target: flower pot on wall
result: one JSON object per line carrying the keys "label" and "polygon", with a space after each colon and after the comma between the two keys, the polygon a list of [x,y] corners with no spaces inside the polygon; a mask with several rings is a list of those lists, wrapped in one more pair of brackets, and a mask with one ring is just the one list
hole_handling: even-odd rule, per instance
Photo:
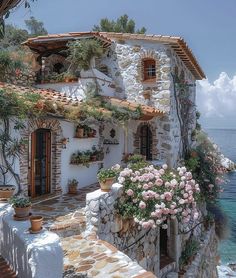
{"label": "flower pot on wall", "polygon": [[77,128],[76,135],[77,138],[83,138],[84,136],[84,129],[82,128]]}
{"label": "flower pot on wall", "polygon": [[18,218],[24,218],[29,216],[31,208],[31,206],[27,206],[29,207],[13,207],[15,211],[15,216]]}
{"label": "flower pot on wall", "polygon": [[100,182],[100,187],[102,191],[109,192],[111,189],[113,182],[114,184],[115,179],[113,176],[112,178],[108,178],[104,181],[100,181],[99,184]]}
{"label": "flower pot on wall", "polygon": [[43,217],[41,216],[31,216],[30,218],[31,226],[31,230],[34,232],[40,231],[42,228]]}
{"label": "flower pot on wall", "polygon": [[5,186],[0,186],[0,199],[8,199],[12,197],[14,193],[15,188],[16,187],[7,185]]}

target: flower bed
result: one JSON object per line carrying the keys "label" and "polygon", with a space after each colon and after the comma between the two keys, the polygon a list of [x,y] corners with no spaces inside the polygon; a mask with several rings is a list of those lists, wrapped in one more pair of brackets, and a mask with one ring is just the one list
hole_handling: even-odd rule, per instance
{"label": "flower bed", "polygon": [[183,223],[188,223],[191,218],[198,219],[199,215],[196,207],[197,205],[197,201],[200,191],[199,186],[192,177],[192,173],[187,171],[186,167],[180,167],[175,171],[171,171],[167,169],[167,165],[163,165],[161,169],[157,169],[152,165],[145,166],[138,169],[135,164],[130,164],[129,166],[120,172],[118,182],[123,185],[124,191],[124,195],[119,199],[118,209],[121,215],[126,218],[131,217],[144,228],[154,228],[160,225],[164,229],[168,229],[167,222],[168,218],[174,219],[176,218]]}

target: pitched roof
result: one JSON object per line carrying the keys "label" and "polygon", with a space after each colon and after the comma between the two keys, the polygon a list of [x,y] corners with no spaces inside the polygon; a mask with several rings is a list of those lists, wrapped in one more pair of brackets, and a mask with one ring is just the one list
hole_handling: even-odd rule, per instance
{"label": "pitched roof", "polygon": [[[59,102],[63,105],[69,105],[78,106],[82,104],[82,102],[75,98],[69,97],[64,94],[51,89],[43,89],[32,87],[27,87],[21,86],[5,83],[0,82],[0,89],[7,89],[12,91],[13,92],[21,94],[28,93],[33,93],[41,95],[41,96],[44,100],[51,101]],[[152,118],[156,116],[162,116],[166,113],[164,112],[149,106],[145,105],[140,105],[136,103],[125,100],[123,100],[115,98],[108,97],[104,97],[104,99],[112,104],[112,105],[122,107],[128,108],[133,111],[139,107],[141,108],[142,113],[145,117],[147,120]],[[101,107],[100,111],[105,113],[109,111]]]}
{"label": "pitched roof", "polygon": [[33,51],[45,51],[45,47],[54,43],[58,44],[56,46],[59,48],[61,44],[65,46],[65,42],[81,38],[91,38],[93,37],[102,41],[104,46],[105,47],[109,46],[112,41],[123,40],[141,40],[150,41],[154,42],[161,43],[168,45],[173,49],[183,62],[186,66],[192,73],[196,79],[200,80],[206,78],[205,74],[198,63],[196,58],[187,44],[182,37],[166,36],[150,34],[135,34],[125,33],[103,32],[70,32],[63,34],[55,34],[37,37],[29,39],[22,44],[29,46]]}
{"label": "pitched roof", "polygon": [[168,45],[172,46],[171,47],[176,53],[184,63],[188,69],[192,72],[195,77],[195,78],[200,80],[206,78],[206,77],[203,71],[197,61],[197,60],[192,51],[184,40],[184,39],[180,37],[170,36],[157,35],[151,34],[136,34],[124,33],[104,32],[100,32],[100,35],[109,39],[114,40],[140,40],[151,41],[161,43]]}

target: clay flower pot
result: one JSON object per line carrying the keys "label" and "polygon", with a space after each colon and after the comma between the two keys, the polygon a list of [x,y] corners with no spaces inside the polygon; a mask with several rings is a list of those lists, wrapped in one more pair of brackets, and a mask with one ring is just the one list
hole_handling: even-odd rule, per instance
{"label": "clay flower pot", "polygon": [[24,218],[29,216],[31,208],[31,206],[27,206],[29,207],[14,207],[15,212],[15,216],[19,218]]}
{"label": "clay flower pot", "polygon": [[83,138],[84,136],[84,129],[82,128],[78,128],[76,132],[76,137],[79,138]]}
{"label": "clay flower pot", "polygon": [[111,189],[112,185],[114,182],[115,178],[113,177],[109,178],[107,178],[104,182],[102,181],[98,182],[100,183],[100,187],[102,191],[109,192]]}
{"label": "clay flower pot", "polygon": [[70,186],[69,184],[69,192],[67,193],[72,194],[77,194],[77,191],[78,185],[71,184]]}
{"label": "clay flower pot", "polygon": [[0,199],[8,199],[12,197],[14,192],[15,188],[14,186],[0,186]]}
{"label": "clay flower pot", "polygon": [[40,231],[42,229],[42,225],[43,217],[41,216],[31,216],[30,218],[31,226],[31,230],[34,232]]}

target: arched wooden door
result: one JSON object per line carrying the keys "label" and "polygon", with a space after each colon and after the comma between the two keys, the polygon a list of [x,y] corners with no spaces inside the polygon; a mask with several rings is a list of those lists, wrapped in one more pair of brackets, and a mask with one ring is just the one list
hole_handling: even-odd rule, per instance
{"label": "arched wooden door", "polygon": [[141,127],[140,134],[140,154],[141,154],[146,157],[146,160],[152,160],[152,133],[148,125],[144,125]]}
{"label": "arched wooden door", "polygon": [[51,173],[51,134],[50,130],[46,129],[39,129],[32,133],[31,138],[31,178],[29,190],[29,196],[34,197],[40,196],[44,194],[50,193]]}

